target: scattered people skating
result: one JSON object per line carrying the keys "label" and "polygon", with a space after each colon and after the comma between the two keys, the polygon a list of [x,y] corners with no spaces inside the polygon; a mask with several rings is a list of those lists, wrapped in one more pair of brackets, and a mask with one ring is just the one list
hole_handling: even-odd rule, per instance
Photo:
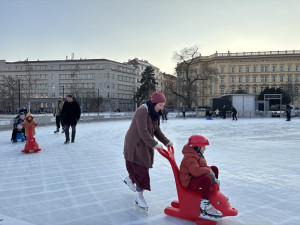
{"label": "scattered people skating", "polygon": [[294,108],[292,106],[288,105],[286,105],[286,119],[287,117],[286,121],[291,121],[291,110]]}
{"label": "scattered people skating", "polygon": [[65,134],[66,140],[64,143],[67,144],[70,142],[70,138],[69,131],[70,125],[72,129],[71,142],[73,143],[75,142],[76,128],[77,122],[79,121],[81,113],[81,111],[79,103],[74,99],[72,95],[68,94],[70,95],[67,95],[67,101],[65,101],[61,114],[64,125]]}
{"label": "scattered people skating", "polygon": [[215,166],[208,167],[205,159],[204,154],[206,147],[209,143],[208,139],[201,135],[192,135],[189,139],[187,143],[183,148],[182,152],[184,156],[181,163],[180,168],[180,179],[182,186],[188,189],[192,190],[196,190],[201,188],[201,195],[200,212],[201,210],[200,218],[211,220],[218,221],[222,220],[222,213],[210,204],[210,191],[211,187],[215,182],[220,187],[220,183],[218,179],[218,168]]}
{"label": "scattered people skating", "polygon": [[238,120],[236,114],[237,116],[237,109],[236,111],[235,107],[232,106],[231,108],[232,116],[233,119],[231,120]]}
{"label": "scattered people skating", "polygon": [[208,109],[206,112],[206,119],[208,120],[212,120],[213,112],[210,112]]}
{"label": "scattered people skating", "polygon": [[226,105],[224,105],[222,109],[222,113],[223,119],[226,119]]}
{"label": "scattered people skating", "polygon": [[166,138],[160,128],[160,122],[159,113],[164,107],[166,100],[164,95],[160,92],[156,92],[151,95],[151,99],[144,102],[136,111],[134,115],[130,126],[125,136],[124,149],[124,157],[126,162],[126,166],[129,176],[124,179],[123,182],[128,185],[130,189],[136,193],[135,204],[147,211],[148,209],[148,205],[143,195],[144,190],[151,191],[150,185],[149,168],[152,168],[154,155],[154,150],[158,148],[163,150],[163,145],[157,142],[154,138],[155,137],[166,146],[172,146],[173,144],[170,140]]}
{"label": "scattered people skating", "polygon": [[[31,113],[27,113],[24,121],[22,124],[22,125],[25,129],[25,136],[28,137],[28,129],[26,129],[26,126],[37,126],[38,124],[34,119],[33,115]],[[36,133],[34,127],[32,131],[32,136],[35,136]]]}
{"label": "scattered people skating", "polygon": [[221,110],[217,109],[215,111],[216,118],[218,118],[220,113],[220,111]]}
{"label": "scattered people skating", "polygon": [[26,142],[24,149],[21,151],[24,153],[36,152],[41,151],[34,137],[36,133],[34,128],[38,126],[38,124],[34,119],[33,115],[31,113],[27,113],[24,121],[21,125],[25,128]]}
{"label": "scattered people skating", "polygon": [[182,107],[181,111],[183,115],[183,118],[186,119],[186,111],[184,107]]}
{"label": "scattered people skating", "polygon": [[162,111],[162,119],[163,123],[165,120],[167,123],[168,117],[167,119],[168,109],[166,105]]}
{"label": "scattered people skating", "polygon": [[23,137],[25,134],[25,128],[19,126],[24,122],[25,116],[25,115],[24,111],[20,112],[13,120],[13,129],[12,134],[11,141],[15,143],[17,142],[17,136],[19,136],[20,139],[20,134],[18,135],[19,131],[21,130]]}
{"label": "scattered people skating", "polygon": [[58,99],[57,104],[56,102],[55,106],[53,110],[53,113],[56,118],[56,131],[54,131],[54,133],[58,133],[60,128],[60,124],[62,127],[62,133],[64,133],[64,126],[63,121],[61,117],[61,112],[63,108],[64,102],[63,103],[63,98],[60,96]]}

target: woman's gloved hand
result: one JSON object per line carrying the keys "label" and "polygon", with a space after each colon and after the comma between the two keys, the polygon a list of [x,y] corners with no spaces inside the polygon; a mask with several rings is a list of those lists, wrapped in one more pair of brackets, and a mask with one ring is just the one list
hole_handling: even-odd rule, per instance
{"label": "woman's gloved hand", "polygon": [[170,141],[166,146],[167,147],[171,146],[172,147],[173,146],[173,142]]}
{"label": "woman's gloved hand", "polygon": [[154,148],[155,149],[159,148],[157,149],[163,149],[164,148],[162,144],[158,143]]}

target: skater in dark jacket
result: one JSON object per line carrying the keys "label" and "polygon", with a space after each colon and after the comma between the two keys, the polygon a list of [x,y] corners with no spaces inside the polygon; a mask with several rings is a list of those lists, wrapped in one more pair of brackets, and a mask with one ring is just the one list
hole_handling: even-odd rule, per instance
{"label": "skater in dark jacket", "polygon": [[18,130],[18,126],[19,125],[24,121],[25,117],[24,111],[23,113],[22,111],[19,115],[14,118],[13,123],[13,129],[12,134],[11,141],[16,142],[16,139],[18,131],[19,130],[21,130],[21,132],[22,132],[24,136],[25,134],[25,128],[21,127],[20,126]]}
{"label": "skater in dark jacket", "polygon": [[65,136],[66,138],[65,144],[68,144],[70,141],[69,131],[70,125],[72,128],[72,137],[71,141],[73,144],[75,140],[76,130],[76,126],[78,121],[79,121],[81,113],[81,111],[79,103],[75,100],[74,99],[72,95],[67,95],[67,100],[64,104],[61,113],[62,119],[64,123]]}
{"label": "skater in dark jacket", "polygon": [[291,121],[291,110],[294,108],[289,105],[286,105],[286,114],[287,120],[285,121]]}
{"label": "skater in dark jacket", "polygon": [[222,109],[222,113],[223,119],[226,119],[226,105],[224,105]]}
{"label": "skater in dark jacket", "polygon": [[231,107],[232,117],[233,119],[231,120],[238,120],[236,114],[237,116],[237,111],[233,106]]}

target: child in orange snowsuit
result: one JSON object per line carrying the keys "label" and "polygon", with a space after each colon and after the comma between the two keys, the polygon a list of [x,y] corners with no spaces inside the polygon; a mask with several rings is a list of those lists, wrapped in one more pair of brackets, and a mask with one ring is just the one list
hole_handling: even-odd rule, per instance
{"label": "child in orange snowsuit", "polygon": [[218,178],[218,168],[214,166],[208,168],[206,161],[204,157],[204,151],[206,150],[206,146],[209,145],[208,139],[203,136],[199,135],[192,135],[189,139],[188,143],[183,148],[182,152],[184,156],[180,166],[180,179],[182,186],[188,189],[193,190],[201,189],[201,203],[200,207],[201,211],[200,217],[206,219],[217,221],[222,220],[222,213],[218,210],[213,207],[210,203],[209,198],[210,191],[212,184],[216,183],[220,185]]}

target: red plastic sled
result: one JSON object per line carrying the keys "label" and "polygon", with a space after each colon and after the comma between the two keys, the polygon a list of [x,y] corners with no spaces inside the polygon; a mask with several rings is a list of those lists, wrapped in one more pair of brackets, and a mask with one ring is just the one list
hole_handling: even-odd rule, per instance
{"label": "red plastic sled", "polygon": [[33,129],[39,124],[32,125],[34,126],[30,126],[24,125],[22,124],[23,127],[28,130],[28,134],[24,150],[20,151],[24,153],[29,153],[41,151],[41,150],[38,145],[38,144],[33,136]]}
{"label": "red plastic sled", "polygon": [[[179,169],[176,163],[174,156],[174,148],[169,146],[168,150],[162,149],[157,149],[159,153],[167,159],[170,163],[174,174],[176,185],[178,197],[178,201],[173,201],[170,206],[166,207],[164,211],[167,215],[176,217],[188,220],[195,221],[199,225],[216,225],[218,221],[213,221],[200,218],[199,219],[200,213],[201,189],[195,191],[186,189],[181,185],[179,175]],[[210,195],[210,201],[213,206],[217,209],[223,213],[223,217],[230,216],[235,216],[238,214],[238,210],[232,207],[229,203],[226,197],[221,193],[217,184],[215,184],[211,190]]]}

